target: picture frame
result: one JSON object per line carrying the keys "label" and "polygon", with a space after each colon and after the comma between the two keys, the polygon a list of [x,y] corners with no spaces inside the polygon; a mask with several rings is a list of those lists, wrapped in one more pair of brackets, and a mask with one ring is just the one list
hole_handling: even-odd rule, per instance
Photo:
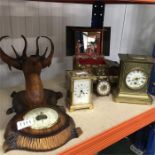
{"label": "picture frame", "polygon": [[[90,48],[90,46],[94,49],[92,53],[93,53],[96,55],[100,55],[109,56],[110,52],[110,40],[111,28],[109,27],[99,28],[83,27],[67,26],[66,29],[66,56],[72,56],[77,54],[78,55],[87,55],[88,53],[87,51],[86,53],[86,48],[88,52],[88,50],[86,47]],[[78,40],[79,42],[79,46],[81,46],[79,52],[78,49]],[[88,42],[84,44],[84,40],[90,40]],[[97,45],[98,45],[96,48],[94,47]],[[90,51],[89,54],[91,53]],[[87,35],[87,39],[86,38]],[[95,39],[96,37],[96,41]]]}

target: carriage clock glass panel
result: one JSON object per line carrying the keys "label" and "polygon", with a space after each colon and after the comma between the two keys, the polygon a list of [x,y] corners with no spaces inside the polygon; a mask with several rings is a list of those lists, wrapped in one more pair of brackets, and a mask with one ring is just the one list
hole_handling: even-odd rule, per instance
{"label": "carriage clock glass panel", "polygon": [[74,81],[73,96],[73,103],[74,105],[79,104],[88,104],[90,99],[91,87],[91,80],[89,79],[79,79],[81,80],[76,80]]}

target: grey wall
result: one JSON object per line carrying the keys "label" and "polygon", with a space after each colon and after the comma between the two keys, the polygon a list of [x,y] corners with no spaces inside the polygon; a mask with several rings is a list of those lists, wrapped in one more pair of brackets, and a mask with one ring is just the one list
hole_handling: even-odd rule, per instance
{"label": "grey wall", "polygon": [[[1,47],[11,56],[15,56],[13,52],[9,45],[14,44],[17,50],[21,53],[23,46],[23,41],[20,37],[21,34],[24,34],[28,39],[28,53],[31,54],[35,51],[35,40],[36,36],[41,35],[45,35],[50,36],[53,40],[55,47],[55,52],[54,56],[53,63],[50,67],[43,70],[42,79],[48,79],[61,73],[66,69],[71,69],[72,63],[72,57],[65,57],[65,28],[67,25],[78,26],[90,26],[92,5],[70,4],[57,3],[39,2],[30,2],[22,0],[0,0],[0,36],[5,35],[10,35],[11,39],[4,41],[0,43]],[[118,61],[118,53],[134,53],[151,54],[153,45],[155,41],[155,5],[106,5],[105,17],[105,21],[104,25],[112,28],[110,54],[109,58]],[[24,83],[24,78],[21,72],[14,69],[11,72],[6,65],[0,59],[0,87],[6,87],[15,85],[19,83]],[[48,45],[47,41],[43,38],[40,42],[41,48],[40,46],[41,51]]]}

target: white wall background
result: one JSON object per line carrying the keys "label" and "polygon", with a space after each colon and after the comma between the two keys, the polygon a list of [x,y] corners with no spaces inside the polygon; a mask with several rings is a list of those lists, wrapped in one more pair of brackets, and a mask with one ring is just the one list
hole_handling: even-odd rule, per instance
{"label": "white wall background", "polygon": [[[54,76],[56,76],[61,72],[62,72],[66,69],[71,69],[72,65],[72,58],[65,56],[66,49],[65,44],[66,42],[65,29],[67,25],[74,26],[90,26],[91,20],[91,11],[92,7],[91,5],[71,4],[56,3],[42,2],[30,2],[22,0],[0,0],[0,36],[5,35],[12,36],[9,40],[0,42],[0,46],[11,56],[15,56],[13,52],[10,45],[14,44],[20,55],[23,48],[23,41],[20,37],[21,34],[24,34],[28,39],[28,55],[32,54],[35,50],[35,40],[36,36],[41,35],[45,35],[50,36],[53,40],[55,47],[55,52],[53,62],[50,67],[43,70],[42,77],[44,79],[48,79]],[[106,5],[105,17],[105,21],[104,26],[109,26],[112,28],[111,37],[110,59],[117,60],[118,62],[118,53],[134,53],[151,54],[152,52],[153,45],[155,42],[155,5]],[[24,83],[24,78],[21,72],[17,70],[13,69],[10,71],[7,66],[0,59],[0,88],[11,86],[21,83]],[[40,49],[44,49],[48,42],[43,38],[40,42]]]}

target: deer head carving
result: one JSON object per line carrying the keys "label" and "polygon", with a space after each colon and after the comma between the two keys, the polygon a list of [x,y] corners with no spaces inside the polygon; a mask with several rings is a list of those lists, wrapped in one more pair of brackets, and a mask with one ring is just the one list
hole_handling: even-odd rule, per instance
{"label": "deer head carving", "polygon": [[[8,63],[9,68],[13,67],[19,70],[22,70],[24,74],[26,83],[26,87],[25,98],[29,107],[40,106],[42,106],[44,103],[44,94],[42,82],[40,78],[40,74],[42,69],[50,65],[53,56],[54,50],[54,46],[52,41],[49,37],[45,36],[40,36],[49,40],[50,41],[51,49],[49,54],[46,58],[46,54],[48,50],[48,48],[47,46],[43,55],[39,55],[39,41],[40,37],[39,35],[36,39],[36,52],[35,54],[28,57],[27,54],[27,41],[25,37],[26,36],[21,35],[25,43],[25,45],[21,57],[16,50],[12,44],[12,48],[16,56],[16,58],[13,58],[6,54],[0,46],[0,57],[7,65]],[[0,42],[1,41],[6,38],[8,38],[8,36],[4,36],[0,38]]]}

